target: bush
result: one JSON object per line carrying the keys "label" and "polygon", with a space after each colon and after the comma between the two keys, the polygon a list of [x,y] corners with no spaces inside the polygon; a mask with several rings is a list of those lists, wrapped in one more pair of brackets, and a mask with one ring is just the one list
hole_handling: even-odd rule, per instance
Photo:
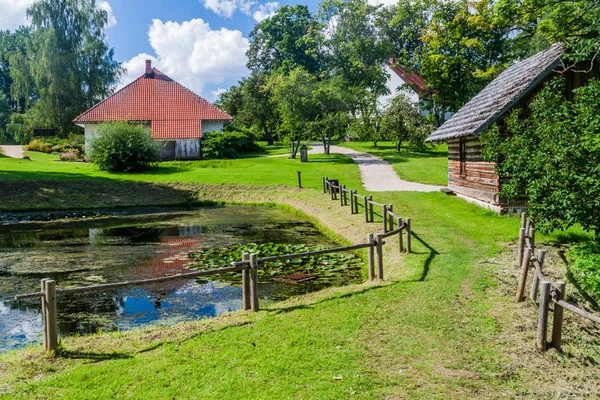
{"label": "bush", "polygon": [[27,151],[32,151],[46,153],[52,153],[53,150],[52,145],[53,144],[47,143],[39,139],[34,139],[26,147]]}
{"label": "bush", "polygon": [[103,124],[98,129],[96,138],[91,142],[89,155],[92,162],[101,170],[113,172],[129,172],[147,169],[160,160],[160,154],[161,146],[150,138],[150,130],[146,127],[142,125],[132,124],[125,122],[112,122]]}
{"label": "bush", "polygon": [[264,150],[257,144],[253,135],[240,131],[227,131],[223,132],[213,131],[214,132],[206,133],[202,141],[202,155],[204,159],[233,159],[245,153],[260,152]]}
{"label": "bush", "polygon": [[596,301],[600,303],[600,244],[592,242],[587,242],[575,246],[568,254],[573,261],[569,269],[573,278],[582,289]]}
{"label": "bush", "polygon": [[70,152],[66,152],[59,155],[58,158],[59,161],[70,162],[74,162],[78,160],[78,153],[74,151],[68,151]]}

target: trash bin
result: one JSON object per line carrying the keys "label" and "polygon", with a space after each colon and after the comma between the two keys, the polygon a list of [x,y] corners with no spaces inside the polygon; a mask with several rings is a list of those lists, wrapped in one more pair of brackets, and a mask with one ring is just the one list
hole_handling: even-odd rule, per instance
{"label": "trash bin", "polygon": [[307,146],[303,144],[300,148],[300,156],[301,162],[308,162],[308,150]]}

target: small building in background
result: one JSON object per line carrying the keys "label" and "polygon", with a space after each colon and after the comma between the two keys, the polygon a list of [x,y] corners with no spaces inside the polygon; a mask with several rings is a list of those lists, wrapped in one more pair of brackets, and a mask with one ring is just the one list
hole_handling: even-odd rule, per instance
{"label": "small building in background", "polygon": [[150,129],[152,139],[164,143],[160,159],[201,159],[201,140],[203,135],[215,131],[222,131],[225,123],[230,122],[232,118],[226,113],[151,66],[151,60],[146,60],[146,72],[139,78],[77,117],[73,122],[85,129],[86,150],[95,136],[101,123],[113,121],[125,121],[147,125]]}
{"label": "small building in background", "polygon": [[513,64],[502,73],[426,139],[427,143],[447,141],[448,145],[448,189],[459,196],[500,213],[518,211],[526,206],[527,198],[511,203],[499,196],[502,182],[496,172],[495,163],[485,161],[482,156],[482,146],[479,135],[514,109],[527,107],[533,96],[538,93],[544,84],[560,73],[566,77],[568,95],[572,95],[572,90],[583,85],[592,77],[600,77],[600,68],[598,63],[582,63],[573,68],[565,69],[561,61],[564,51],[562,45],[558,43],[533,56]]}

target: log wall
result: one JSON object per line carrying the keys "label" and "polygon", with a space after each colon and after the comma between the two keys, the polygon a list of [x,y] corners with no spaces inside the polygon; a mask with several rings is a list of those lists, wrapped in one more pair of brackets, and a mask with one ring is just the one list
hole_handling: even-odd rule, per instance
{"label": "log wall", "polygon": [[465,166],[464,171],[464,175],[461,175],[460,139],[450,139],[448,142],[448,188],[459,194],[474,198],[494,205],[498,205],[499,179],[495,172],[495,163],[486,162],[482,157],[480,140],[474,136],[469,136],[464,139],[466,143],[466,155],[464,159]]}

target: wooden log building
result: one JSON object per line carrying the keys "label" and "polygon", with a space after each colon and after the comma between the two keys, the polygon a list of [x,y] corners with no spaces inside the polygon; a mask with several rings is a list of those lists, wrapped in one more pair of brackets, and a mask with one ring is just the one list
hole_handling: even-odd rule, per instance
{"label": "wooden log building", "polygon": [[516,212],[526,207],[526,199],[511,204],[499,196],[502,182],[495,170],[496,164],[484,160],[482,156],[482,146],[479,135],[514,109],[526,107],[534,96],[547,81],[560,74],[565,75],[567,83],[567,98],[572,97],[572,90],[585,84],[590,77],[600,77],[600,69],[597,64],[581,63],[574,68],[566,68],[561,59],[564,51],[562,44],[558,43],[533,56],[513,64],[502,73],[426,139],[427,142],[448,142],[448,187],[449,191],[472,202],[501,213]]}

